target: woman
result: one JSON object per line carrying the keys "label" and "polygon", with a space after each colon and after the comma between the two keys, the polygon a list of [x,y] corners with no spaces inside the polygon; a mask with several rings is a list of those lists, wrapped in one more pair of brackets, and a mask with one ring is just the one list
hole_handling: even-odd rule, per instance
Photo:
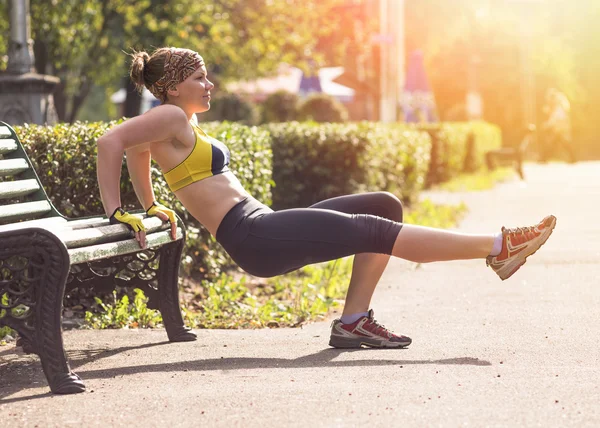
{"label": "woman", "polygon": [[214,85],[209,81],[203,60],[198,53],[186,49],[160,48],[150,56],[144,52],[134,53],[130,76],[139,88],[147,87],[163,104],[113,128],[98,140],[98,178],[103,206],[112,223],[124,223],[132,229],[142,248],[146,245],[144,228],[140,217],[128,214],[120,208],[119,182],[123,153],[127,151],[127,162],[135,192],[148,214],[170,222],[175,237],[175,219],[173,211],[156,203],[150,179],[150,159],[154,158],[162,170],[169,186],[188,211],[214,236],[241,268],[256,276],[268,277],[286,273],[306,265],[356,254],[342,318],[333,322],[330,346],[348,348],[364,345],[391,348],[406,347],[412,342],[409,337],[393,334],[375,320],[369,306],[372,295],[391,255],[419,263],[448,260],[483,258],[503,280],[511,276],[549,237],[556,222],[555,216],[548,216],[535,226],[503,230],[496,234],[473,235],[402,224],[402,203],[390,193],[382,192],[345,196],[324,201],[305,209],[292,209],[275,212],[249,195],[228,167],[229,153],[224,144],[206,135],[197,125],[194,114],[210,109],[210,95]]}

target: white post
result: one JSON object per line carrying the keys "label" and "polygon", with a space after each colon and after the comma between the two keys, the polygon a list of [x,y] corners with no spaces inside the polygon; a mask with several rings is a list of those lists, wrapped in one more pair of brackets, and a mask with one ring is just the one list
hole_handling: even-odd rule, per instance
{"label": "white post", "polygon": [[379,19],[380,23],[380,29],[379,33],[382,38],[380,46],[380,109],[379,120],[383,122],[389,122],[388,100],[390,93],[388,86],[389,80],[389,69],[390,43],[385,40],[385,36],[389,34],[388,21],[389,17],[388,10],[388,0],[380,0],[379,4],[380,8],[380,15]]}
{"label": "white post", "polygon": [[393,25],[396,30],[395,33],[395,49],[394,56],[396,59],[396,67],[394,75],[395,76],[394,80],[396,85],[394,105],[394,121],[397,120],[399,106],[402,100],[405,82],[405,4],[405,0],[396,0],[394,3],[397,9],[395,15],[396,19]]}
{"label": "white post", "polygon": [[383,122],[395,122],[397,118],[397,109],[402,96],[404,81],[404,4],[404,0],[380,0],[380,39],[380,115],[379,120]]}

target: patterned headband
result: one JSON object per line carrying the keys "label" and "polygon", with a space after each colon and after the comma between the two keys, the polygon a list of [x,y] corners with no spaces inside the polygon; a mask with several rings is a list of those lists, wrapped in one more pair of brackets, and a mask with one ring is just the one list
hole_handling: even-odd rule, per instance
{"label": "patterned headband", "polygon": [[166,54],[164,65],[164,75],[149,88],[150,92],[163,103],[167,100],[167,91],[174,88],[178,84],[186,79],[204,64],[203,58],[196,52],[188,49],[174,48],[170,48]]}

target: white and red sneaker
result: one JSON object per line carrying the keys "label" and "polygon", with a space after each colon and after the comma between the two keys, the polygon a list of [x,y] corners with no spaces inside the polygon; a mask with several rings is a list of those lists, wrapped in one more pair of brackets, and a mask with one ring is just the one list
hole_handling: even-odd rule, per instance
{"label": "white and red sneaker", "polygon": [[526,258],[534,253],[544,244],[551,234],[556,224],[556,217],[552,215],[546,217],[538,224],[534,226],[510,229],[502,227],[503,240],[501,252],[496,256],[488,256],[485,263],[492,268],[503,281],[512,275],[526,262]]}
{"label": "white and red sneaker", "polygon": [[368,311],[368,316],[364,316],[352,324],[343,324],[339,319],[333,320],[329,345],[336,348],[360,348],[362,345],[370,347],[389,348],[402,348],[411,344],[412,340],[405,336],[399,336],[392,333],[374,319],[374,313],[372,309]]}

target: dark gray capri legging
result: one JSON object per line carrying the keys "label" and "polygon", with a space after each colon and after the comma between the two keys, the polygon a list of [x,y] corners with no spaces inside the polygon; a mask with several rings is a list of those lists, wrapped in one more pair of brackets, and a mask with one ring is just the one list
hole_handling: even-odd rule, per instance
{"label": "dark gray capri legging", "polygon": [[237,264],[249,274],[266,278],[290,272],[312,263],[317,263],[361,253],[372,253],[391,254],[398,234],[402,228],[402,204],[396,196],[387,192],[373,192],[328,199],[306,208],[297,208],[275,211],[251,197],[239,202],[226,214],[217,230],[217,240]]}
{"label": "dark gray capri legging", "polygon": [[391,254],[396,238],[402,227],[403,212],[400,200],[388,191],[361,194],[344,196],[328,199],[306,208],[298,208],[275,211],[251,197],[239,202],[226,214],[218,228],[216,238],[236,263],[245,271],[258,277],[272,277],[293,271],[309,264],[332,260],[359,253],[374,253]]}

